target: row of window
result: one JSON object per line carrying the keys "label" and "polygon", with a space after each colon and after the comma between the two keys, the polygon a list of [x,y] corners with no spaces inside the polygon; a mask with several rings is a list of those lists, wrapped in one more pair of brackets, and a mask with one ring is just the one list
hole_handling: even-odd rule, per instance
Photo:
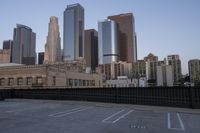
{"label": "row of window", "polygon": [[[17,78],[16,79],[16,85],[32,85],[33,83],[33,77],[29,77],[23,78],[24,77],[19,77]],[[7,81],[7,85],[6,83],[6,79],[4,78],[0,78],[0,86],[11,86],[15,85],[15,79],[13,78],[8,78]],[[42,84],[42,77],[36,77],[36,84]],[[25,83],[24,81],[25,79]]]}
{"label": "row of window", "polygon": [[70,79],[68,80],[69,82],[69,86],[72,86],[70,87],[75,86],[95,86],[95,81],[93,80],[86,80],[74,79]]}
{"label": "row of window", "polygon": [[115,87],[113,88],[118,87],[135,87],[135,85],[133,84],[106,84],[108,85],[103,85],[103,87],[107,87],[109,88],[112,87],[110,88]]}

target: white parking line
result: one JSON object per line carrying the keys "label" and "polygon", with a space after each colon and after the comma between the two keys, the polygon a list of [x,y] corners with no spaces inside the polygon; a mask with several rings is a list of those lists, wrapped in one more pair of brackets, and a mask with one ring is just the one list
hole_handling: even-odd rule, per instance
{"label": "white parking line", "polygon": [[115,113],[108,117],[103,120],[102,121],[102,122],[107,123],[111,123],[111,121],[106,121],[111,118],[124,111],[124,110],[125,109],[121,110]]}
{"label": "white parking line", "polygon": [[60,112],[58,112],[53,114],[47,115],[50,116],[56,116],[57,115],[66,113],[72,111],[77,110],[82,108],[84,107],[78,107],[80,108],[76,108],[68,110],[67,110]]}
{"label": "white parking line", "polygon": [[108,120],[110,119],[125,111],[124,109],[123,109],[119,111],[106,118],[103,120],[101,121],[104,123],[113,123],[111,124],[115,123],[121,119],[128,115],[132,112],[134,111],[132,110],[131,110],[128,112],[119,116],[118,118],[112,121]]}
{"label": "white parking line", "polygon": [[57,117],[61,117],[75,113],[82,111],[87,110],[93,107],[83,107],[81,108],[77,108],[66,111],[63,112],[65,113],[61,112],[59,112],[48,116]]}
{"label": "white parking line", "polygon": [[168,113],[168,129],[175,130],[180,130],[184,131],[185,129],[184,125],[182,121],[179,113],[176,113],[177,116],[180,124],[181,128],[172,128],[171,126],[170,113]]}
{"label": "white parking line", "polygon": [[132,112],[134,111],[132,110],[130,110],[130,111],[123,115],[119,117],[119,118],[112,122],[113,123],[117,122],[118,121],[128,115]]}

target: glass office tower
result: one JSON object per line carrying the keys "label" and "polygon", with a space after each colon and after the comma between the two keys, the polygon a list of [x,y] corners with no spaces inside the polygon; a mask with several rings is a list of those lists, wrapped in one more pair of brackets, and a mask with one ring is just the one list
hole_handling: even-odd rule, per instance
{"label": "glass office tower", "polygon": [[118,25],[115,21],[109,20],[104,20],[106,21],[102,21],[98,22],[98,47],[99,51],[98,58],[99,64],[110,64],[110,63],[119,61],[119,50],[118,33]]}
{"label": "glass office tower", "polygon": [[83,51],[84,47],[83,43],[84,35],[84,8],[79,4],[71,4],[73,5],[68,5],[64,12],[64,19],[63,36],[63,49],[64,47],[63,54],[64,54],[63,57],[64,60],[74,60],[80,58],[78,57],[83,57]]}
{"label": "glass office tower", "polygon": [[24,25],[19,24],[18,23],[16,28],[14,28],[13,41],[12,61],[14,63],[29,65],[34,65],[36,61],[36,35],[33,31],[32,33],[32,29]]}

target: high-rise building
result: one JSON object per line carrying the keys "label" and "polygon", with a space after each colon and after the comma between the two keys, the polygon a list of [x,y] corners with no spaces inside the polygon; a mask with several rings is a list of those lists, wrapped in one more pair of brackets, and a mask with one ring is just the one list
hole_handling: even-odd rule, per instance
{"label": "high-rise building", "polygon": [[10,64],[12,62],[12,58],[13,44],[13,40],[7,40],[3,41],[3,49],[6,50],[10,50]]}
{"label": "high-rise building", "polygon": [[162,63],[158,61],[158,57],[151,53],[149,54],[147,55],[149,56],[144,57],[144,61],[146,62],[146,78],[148,81],[148,86],[155,86],[156,84],[157,77],[157,73],[155,72],[157,72],[156,68],[159,63]]}
{"label": "high-rise building", "polygon": [[32,33],[32,29],[24,25],[19,24],[18,23],[16,28],[14,28],[13,41],[12,61],[14,63],[22,64],[31,65],[35,64],[36,56],[36,35],[33,31]]}
{"label": "high-rise building", "polygon": [[84,48],[83,40],[84,38],[84,8],[79,4],[71,4],[73,5],[68,5],[64,12],[64,23],[63,32],[63,49],[64,47],[63,55],[64,60],[74,60],[80,58],[78,57],[83,57],[84,53],[83,54]]}
{"label": "high-rise building", "polygon": [[155,54],[149,53],[148,56],[144,57],[144,61],[158,61],[158,56],[153,55]]}
{"label": "high-rise building", "polygon": [[38,64],[43,64],[44,62],[44,52],[39,52],[38,55]]}
{"label": "high-rise building", "polygon": [[87,67],[90,67],[92,71],[95,71],[95,69],[98,65],[98,35],[97,31],[93,29],[88,29],[90,30],[85,30],[84,33],[85,38],[84,41],[85,46],[84,49],[84,59],[85,57]]}
{"label": "high-rise building", "polygon": [[127,13],[125,14],[121,14],[112,16],[108,16],[108,19],[112,20],[118,23],[119,27],[119,38],[120,56],[120,61],[132,62],[136,62],[137,60],[137,39],[135,29],[135,22],[134,17],[132,13]]}
{"label": "high-rise building", "polygon": [[118,76],[124,76],[124,64],[120,62],[113,62],[109,64],[100,64],[98,67],[97,73],[104,75],[106,80],[117,79]]}
{"label": "high-rise building", "polygon": [[179,85],[180,83],[180,81],[182,77],[182,76],[181,61],[179,57],[179,55],[168,55],[167,58],[167,65],[171,65],[172,67],[173,77],[174,81],[174,85]]}
{"label": "high-rise building", "polygon": [[106,21],[102,21],[98,22],[98,55],[98,60],[99,64],[109,64],[113,62],[118,62],[119,60],[119,54],[120,56],[119,49],[118,32],[118,25],[115,21],[109,20],[104,20]]}
{"label": "high-rise building", "polygon": [[156,72],[157,76],[157,86],[173,86],[173,81],[174,83],[173,77],[172,66],[170,65],[163,64],[159,64],[157,67],[157,74]]}
{"label": "high-rise building", "polygon": [[47,41],[45,45],[45,52],[44,59],[44,63],[51,63],[60,62],[61,60],[61,48],[60,39],[61,41],[60,37],[58,21],[58,18],[54,16],[52,16],[51,18],[50,16],[49,29],[47,39]]}
{"label": "high-rise building", "polygon": [[138,78],[142,77],[145,77],[146,75],[146,62],[143,60],[137,60],[137,62],[133,62],[132,65],[132,78],[140,79]]}
{"label": "high-rise building", "polygon": [[200,83],[200,60],[198,59],[192,59],[194,60],[190,60],[188,63],[189,72],[190,78],[190,82],[196,84],[194,85],[198,85],[199,87]]}

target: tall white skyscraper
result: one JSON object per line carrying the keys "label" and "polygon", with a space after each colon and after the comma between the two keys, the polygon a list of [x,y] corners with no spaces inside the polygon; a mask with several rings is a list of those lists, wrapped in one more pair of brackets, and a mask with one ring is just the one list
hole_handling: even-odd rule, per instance
{"label": "tall white skyscraper", "polygon": [[61,41],[60,37],[58,21],[58,18],[54,16],[52,16],[51,18],[50,16],[49,28],[48,32],[47,41],[45,45],[45,52],[44,59],[44,63],[49,63],[60,62],[61,60],[61,48],[60,39]]}
{"label": "tall white skyscraper", "polygon": [[84,53],[84,42],[83,44],[84,36],[84,8],[79,4],[71,4],[73,5],[68,5],[64,12],[64,16],[63,37],[63,57],[64,61],[67,60],[74,60],[80,58],[78,57],[83,57]]}

